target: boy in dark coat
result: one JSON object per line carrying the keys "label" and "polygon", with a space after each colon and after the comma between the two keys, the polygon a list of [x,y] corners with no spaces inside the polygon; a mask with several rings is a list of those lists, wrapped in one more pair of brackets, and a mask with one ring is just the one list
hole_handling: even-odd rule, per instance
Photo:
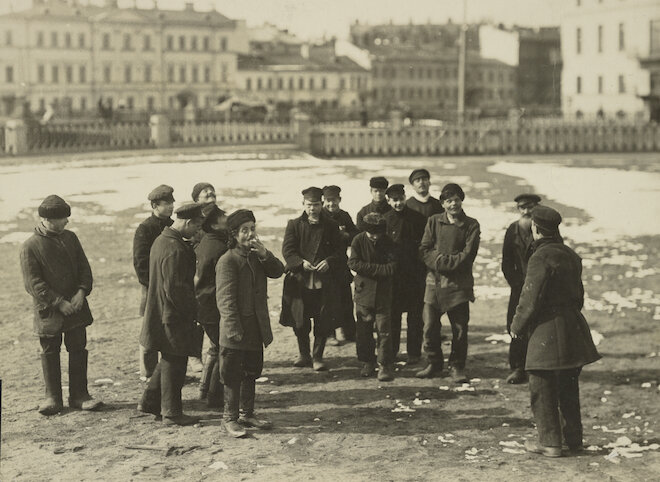
{"label": "boy in dark coat", "polygon": [[197,265],[195,281],[195,291],[198,304],[198,313],[197,320],[203,328],[210,342],[200,381],[199,396],[201,400],[207,400],[208,406],[212,408],[220,408],[223,403],[223,390],[220,382],[218,362],[219,344],[219,332],[220,314],[217,307],[216,298],[216,275],[215,270],[218,260],[227,250],[228,236],[226,228],[226,213],[215,204],[208,204],[201,209],[205,219],[202,227],[204,234],[195,250]]}
{"label": "boy in dark coat", "polygon": [[379,176],[370,178],[370,192],[372,197],[372,201],[358,211],[356,218],[356,223],[357,227],[360,231],[364,231],[363,219],[365,215],[372,212],[376,212],[380,214],[384,214],[391,209],[385,198],[385,192],[389,184],[388,180],[381,176]]}
{"label": "boy in dark coat", "polygon": [[529,440],[524,444],[528,451],[551,457],[560,457],[563,441],[571,452],[583,449],[583,437],[579,397],[579,377],[582,367],[601,358],[593,342],[588,324],[581,312],[584,299],[581,259],[573,250],[563,244],[558,227],[561,221],[561,215],[552,208],[538,205],[532,211],[533,253],[529,259],[526,275],[519,302],[510,330],[513,338],[527,337],[528,345],[525,369],[529,375],[531,406],[539,437],[537,442]]}
{"label": "boy in dark coat", "polygon": [[[301,216],[288,222],[283,239],[282,252],[288,273],[284,281],[281,318],[280,323],[285,326],[292,326],[298,341],[299,357],[293,364],[297,367],[306,367],[311,365],[317,371],[327,370],[327,366],[322,360],[327,337],[333,334],[341,314],[339,277],[344,276],[343,267],[346,262],[346,250],[338,225],[323,212],[322,203],[322,190],[316,186],[302,190],[304,211]],[[309,335],[312,329],[312,318],[314,322],[314,340],[313,351],[310,356],[310,346]]]}
{"label": "boy in dark coat", "polygon": [[196,261],[194,250],[185,240],[190,239],[200,228],[203,222],[203,218],[200,205],[196,203],[185,203],[175,211],[177,217],[171,227],[166,227],[153,244],[150,255],[150,270],[147,300],[140,340],[144,348],[162,353],[160,359],[138,405],[138,410],[160,416],[165,424],[188,425],[196,423],[198,418],[183,414],[181,391],[184,384],[188,357],[193,349],[192,344],[194,321],[197,315],[197,301],[195,297],[194,284]]}
{"label": "boy in dark coat", "polygon": [[413,186],[414,194],[406,201],[406,205],[411,209],[420,212],[427,219],[433,215],[442,213],[444,210],[439,200],[430,195],[429,191],[431,183],[430,178],[430,174],[428,170],[422,168],[413,170],[409,177],[409,183]]}
{"label": "boy in dark coat", "polygon": [[[164,228],[172,225],[173,221],[171,217],[174,207],[173,187],[165,185],[160,185],[152,190],[147,197],[151,204],[152,215],[141,223],[136,230],[133,243],[133,263],[141,288],[142,294],[139,312],[140,317],[144,316],[149,278],[149,256],[151,247],[156,238],[160,235]],[[158,353],[146,351],[140,344],[139,351],[140,376],[144,381],[151,376],[158,361]]]}
{"label": "boy in dark coat", "polygon": [[[502,262],[501,266],[503,274],[511,289],[507,313],[506,326],[509,333],[524,281],[526,273],[528,259],[531,254],[531,247],[533,240],[531,228],[531,211],[541,201],[540,197],[534,194],[520,194],[514,199],[521,217],[509,226],[505,234],[502,251]],[[526,338],[512,338],[509,349],[509,361],[511,372],[507,377],[507,383],[514,384],[524,383],[527,379],[524,370],[527,347]]]}
{"label": "boy in dark coat", "polygon": [[[352,242],[348,265],[356,274],[355,281],[355,301],[357,317],[356,344],[358,359],[364,364],[360,374],[365,377],[373,375],[376,360],[379,365],[378,381],[391,381],[394,377],[394,353],[391,332],[391,319],[394,276],[397,265],[397,256],[395,244],[386,234],[386,222],[379,213],[368,213],[363,220],[364,232],[357,235]],[[374,353],[376,346],[373,337],[374,326],[377,334],[377,357]]]}
{"label": "boy in dark coat", "polygon": [[399,351],[402,313],[407,313],[407,365],[413,365],[419,363],[421,356],[423,325],[422,316],[425,284],[426,268],[419,258],[419,249],[426,223],[424,215],[407,207],[406,203],[405,190],[403,184],[395,184],[388,187],[386,194],[387,199],[392,209],[383,216],[387,225],[387,234],[393,241],[397,247],[399,255],[399,271],[394,280],[394,289],[392,303],[392,311],[391,332],[394,355],[395,359]]}
{"label": "boy in dark coat", "polygon": [[[219,259],[216,269],[216,300],[220,315],[220,368],[221,380],[225,387],[225,400],[223,424],[227,432],[234,437],[243,437],[246,433],[244,426],[265,429],[272,427],[270,422],[257,419],[254,412],[255,394],[255,381],[261,374],[263,367],[263,349],[273,341],[267,302],[267,278],[279,278],[284,273],[284,266],[259,240],[256,233],[255,218],[251,210],[239,209],[227,217],[231,249]],[[239,400],[241,411],[239,419]]]}
{"label": "boy in dark coat", "polygon": [[39,412],[44,415],[53,415],[63,410],[60,357],[62,338],[69,353],[69,407],[93,411],[101,406],[101,402],[95,400],[88,394],[87,379],[88,355],[86,348],[86,328],[93,320],[86,298],[92,290],[92,273],[87,258],[77,237],[73,232],[65,229],[71,212],[70,206],[59,196],[49,195],[37,209],[42,222],[35,228],[35,233],[23,244],[20,254],[20,259],[25,288],[33,298],[34,312],[34,329],[39,338],[42,349],[41,360],[45,386],[46,399],[39,406]]}
{"label": "boy in dark coat", "polygon": [[[359,231],[353,222],[350,214],[340,208],[341,196],[341,188],[334,185],[323,187],[323,202],[324,212],[339,225],[340,235],[344,243],[346,248],[350,247],[352,240]],[[344,266],[343,273],[343,278],[340,274],[341,291],[340,296],[341,312],[339,323],[343,337],[347,341],[355,341],[355,319],[353,311],[353,302],[351,288],[352,276],[347,266]],[[332,340],[328,339],[329,345]]]}
{"label": "boy in dark coat", "polygon": [[421,378],[428,378],[441,375],[443,366],[440,317],[447,312],[452,331],[452,341],[449,359],[451,378],[457,383],[464,383],[468,380],[464,372],[468,348],[469,303],[474,301],[474,281],[472,269],[479,245],[480,237],[480,226],[476,219],[468,217],[462,209],[462,205],[465,195],[461,187],[451,182],[443,187],[440,198],[445,212],[431,217],[427,222],[420,248],[420,255],[428,270],[423,310],[424,328],[424,347],[429,363],[427,367],[415,375]]}

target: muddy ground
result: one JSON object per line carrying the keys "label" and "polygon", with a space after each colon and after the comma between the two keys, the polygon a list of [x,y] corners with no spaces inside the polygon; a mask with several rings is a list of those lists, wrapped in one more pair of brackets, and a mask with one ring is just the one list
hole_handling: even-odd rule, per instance
{"label": "muddy ground", "polygon": [[[2,480],[510,480],[658,480],[660,472],[660,313],[658,257],[660,234],[584,241],[568,238],[568,242],[584,259],[584,281],[588,297],[585,314],[597,336],[603,360],[585,368],[580,381],[586,453],[554,460],[526,454],[519,448],[526,438],[535,437],[526,385],[512,386],[502,382],[507,373],[507,344],[503,340],[507,299],[505,283],[498,269],[502,238],[484,239],[475,267],[478,299],[471,307],[468,365],[469,387],[456,387],[448,378],[421,380],[414,378],[415,368],[399,362],[395,381],[386,383],[360,378],[354,343],[325,350],[331,370],[322,374],[290,366],[296,352],[294,333],[278,325],[282,280],[269,282],[269,301],[275,341],[265,352],[264,382],[258,384],[257,406],[261,415],[274,421],[273,431],[252,433],[244,440],[231,439],[221,430],[219,414],[206,409],[196,398],[198,381],[190,376],[183,392],[185,412],[204,417],[198,427],[169,428],[134,409],[145,384],[137,378],[137,340],[141,321],[136,315],[140,292],[132,268],[131,247],[134,228],[145,208],[141,206],[111,212],[113,223],[86,223],[74,220],[76,209],[101,215],[108,214],[101,203],[74,201],[72,222],[91,262],[96,284],[89,300],[96,321],[88,330],[90,393],[106,402],[103,411],[87,413],[67,409],[58,416],[42,417],[35,409],[43,393],[38,341],[32,333],[31,303],[23,288],[18,261],[19,243],[1,242],[0,342],[2,390]],[[470,179],[468,197],[515,216],[509,199],[518,192],[532,188],[519,178],[487,171],[496,160],[451,158],[454,170],[441,170],[442,159],[419,159],[431,170],[436,186],[459,174]],[[591,167],[608,166],[626,173],[631,167],[657,173],[657,159],[633,156],[556,158],[553,162]],[[0,225],[0,237],[32,230],[37,202]],[[589,213],[568,202],[549,201],[577,224],[590,220]],[[283,226],[259,229],[269,249],[280,255]],[[342,167],[345,178],[366,179],[375,171],[373,162]],[[249,207],[253,193],[247,184],[227,204]],[[296,206],[283,206],[285,218],[298,211]],[[299,179],[301,184],[325,184],[324,180]],[[286,161],[273,161],[272,172],[282,169]],[[82,181],[78,192],[86,192]]]}

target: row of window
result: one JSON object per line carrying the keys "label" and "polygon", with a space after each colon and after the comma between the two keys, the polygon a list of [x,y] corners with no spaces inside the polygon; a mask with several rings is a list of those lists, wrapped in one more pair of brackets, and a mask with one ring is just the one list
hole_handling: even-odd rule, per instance
{"label": "row of window", "polygon": [[[458,89],[455,87],[424,88],[402,88],[398,89],[394,88],[390,88],[376,89],[376,98],[383,100],[393,98],[398,95],[399,99],[405,100],[442,99],[455,99],[458,95]],[[513,100],[515,93],[513,89],[482,89],[478,95],[483,99],[490,100],[505,100],[509,99]]]}
{"label": "row of window", "polygon": [[[293,76],[286,79],[279,77],[275,79],[269,77],[265,79],[260,77],[254,79],[247,77],[245,84],[246,90],[285,90],[283,89],[294,90],[297,88],[299,90],[314,90],[318,88],[324,90],[328,88],[327,77],[321,77],[317,85],[315,77],[310,77],[306,82],[305,77],[294,78]],[[348,83],[351,89],[355,89],[359,90],[367,87],[367,78],[357,77],[351,77]],[[339,89],[343,90],[347,88],[347,79],[341,76],[339,85]]]}
{"label": "row of window", "polygon": [[[207,36],[189,36],[181,35],[177,37],[169,34],[166,38],[166,51],[210,51],[214,49],[211,37]],[[87,48],[87,35],[83,33],[74,34],[66,32],[51,31],[48,47],[57,48],[61,47],[68,48]],[[139,49],[146,51],[154,50],[152,35],[148,34],[136,35],[124,33],[121,38],[121,49],[125,51],[133,51]],[[101,49],[108,50],[113,50],[113,37],[111,33],[103,33],[101,39]],[[46,47],[47,33],[39,30],[36,34],[36,47]],[[228,37],[220,37],[217,49],[224,52],[228,50]],[[7,30],[4,36],[4,45],[13,46],[13,31]]]}
{"label": "row of window", "polygon": [[[381,77],[384,78],[397,78],[397,69],[401,78],[405,78],[407,70],[409,79],[432,79],[436,78],[443,79],[455,79],[458,75],[458,70],[452,67],[442,68],[415,68],[411,67],[403,69],[399,69],[385,66],[381,68],[373,66],[373,74],[375,78]],[[504,83],[506,73],[501,70],[483,70],[481,69],[476,72],[470,71],[466,71],[466,80],[473,80],[493,82],[496,80],[500,83]],[[508,72],[508,78],[511,82],[515,81],[515,72]]]}
{"label": "row of window", "polygon": [[[604,50],[604,29],[603,25],[597,25],[597,40],[596,44],[598,53],[602,53]],[[618,23],[618,51],[625,51],[625,27],[623,23]],[[577,26],[576,31],[576,53],[580,55],[583,51],[583,41],[582,28]]]}
{"label": "row of window", "polygon": [[[597,76],[596,89],[595,89],[598,94],[602,94],[605,93],[604,82],[604,77],[601,75]],[[618,75],[618,93],[622,94],[626,93],[625,75]],[[579,94],[586,93],[584,89],[582,76],[576,76],[576,93]]]}

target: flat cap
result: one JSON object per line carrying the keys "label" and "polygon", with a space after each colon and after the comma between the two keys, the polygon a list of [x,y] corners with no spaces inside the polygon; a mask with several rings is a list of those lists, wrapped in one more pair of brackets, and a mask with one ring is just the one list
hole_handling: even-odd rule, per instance
{"label": "flat cap", "polygon": [[389,186],[386,191],[386,195],[389,197],[398,196],[405,196],[405,189],[403,184],[394,184],[390,186]]}
{"label": "flat cap", "polygon": [[366,232],[373,234],[386,233],[386,221],[384,217],[378,213],[374,212],[366,214],[363,219],[363,223]]}
{"label": "flat cap", "polygon": [[201,182],[194,185],[192,192],[192,200],[197,201],[201,192],[205,189],[209,187],[215,191],[215,189],[213,185],[207,182]]}
{"label": "flat cap", "polygon": [[162,184],[151,191],[147,197],[148,201],[159,201],[161,200],[169,202],[174,202],[175,200],[173,194],[174,189],[170,186]]}
{"label": "flat cap", "polygon": [[519,203],[528,203],[526,202],[540,203],[541,201],[541,197],[535,194],[531,193],[524,193],[520,194],[514,198],[514,202]]}
{"label": "flat cap", "polygon": [[537,205],[532,209],[531,214],[532,220],[535,224],[543,229],[550,231],[554,231],[558,229],[558,227],[562,220],[560,213],[554,209],[550,207],[542,205]]}
{"label": "flat cap", "polygon": [[47,219],[60,219],[70,217],[71,213],[71,208],[69,204],[64,201],[61,197],[53,194],[46,197],[42,202],[38,208],[38,213],[40,217]]}
{"label": "flat cap", "polygon": [[443,201],[455,195],[458,196],[461,200],[465,200],[465,193],[459,185],[455,183],[450,183],[445,185],[442,189],[439,199]]}
{"label": "flat cap", "polygon": [[339,186],[333,185],[329,185],[331,186],[326,186],[322,187],[323,195],[326,198],[330,197],[333,198],[340,197],[341,189]]}
{"label": "flat cap", "polygon": [[308,200],[314,202],[320,202],[322,198],[323,194],[323,190],[317,187],[312,186],[307,188],[302,191],[302,194],[305,200]]}
{"label": "flat cap", "polygon": [[385,189],[387,188],[389,184],[388,180],[385,177],[379,176],[375,177],[370,178],[370,187],[373,188]]}
{"label": "flat cap", "polygon": [[239,209],[231,213],[227,218],[227,225],[228,229],[233,230],[237,230],[243,223],[250,222],[256,222],[255,216],[251,210],[245,209]]}
{"label": "flat cap", "polygon": [[409,177],[409,183],[411,184],[417,179],[422,178],[426,178],[430,179],[430,175],[429,171],[423,168],[419,168],[421,169],[416,169],[412,171]]}
{"label": "flat cap", "polygon": [[198,203],[194,202],[185,202],[174,211],[178,219],[190,219],[199,218],[203,217],[202,210],[202,205]]}

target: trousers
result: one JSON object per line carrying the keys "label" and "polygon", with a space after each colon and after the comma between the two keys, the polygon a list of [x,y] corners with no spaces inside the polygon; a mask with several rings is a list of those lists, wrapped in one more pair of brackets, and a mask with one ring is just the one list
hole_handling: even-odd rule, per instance
{"label": "trousers", "polygon": [[156,366],[144,392],[142,398],[142,406],[148,410],[160,407],[160,412],[163,417],[173,417],[181,415],[183,413],[181,392],[184,384],[187,365],[187,357],[161,352],[161,358]]}
{"label": "trousers", "polygon": [[[451,350],[449,358],[449,365],[454,368],[465,369],[468,347],[469,302],[466,301],[454,307],[447,312],[452,331],[452,335]],[[441,334],[441,317],[443,313],[436,307],[433,304],[425,303],[423,312],[424,328],[424,350],[429,362],[437,365],[442,366],[444,361],[442,349]]]}
{"label": "trousers", "polygon": [[[509,348],[509,364],[511,369],[524,369],[526,361],[527,346],[528,342],[526,337],[512,339]],[[510,332],[510,329],[520,297],[522,286],[518,287],[511,287],[511,291],[507,313],[507,332]]]}
{"label": "trousers", "polygon": [[[389,311],[381,312],[371,308],[356,304],[357,321],[356,326],[356,348],[358,360],[365,362],[377,362],[382,365],[387,365],[394,362],[394,352],[392,344],[391,327],[391,314]],[[374,327],[377,335],[377,342],[373,338]]]}

